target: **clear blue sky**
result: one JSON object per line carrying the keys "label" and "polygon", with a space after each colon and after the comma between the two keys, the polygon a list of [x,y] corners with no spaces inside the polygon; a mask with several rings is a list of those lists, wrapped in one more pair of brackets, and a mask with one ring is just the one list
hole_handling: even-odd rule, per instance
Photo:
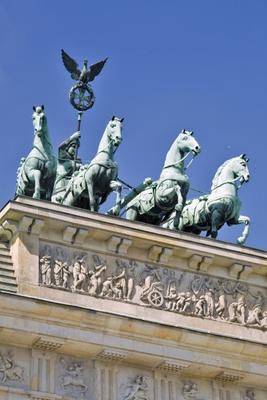
{"label": "clear blue sky", "polygon": [[[68,92],[72,82],[60,60],[60,48],[64,49],[80,62],[87,56],[90,63],[109,56],[108,63],[93,85],[96,96],[95,107],[84,115],[80,153],[83,160],[90,160],[94,155],[100,138],[107,122],[113,114],[125,117],[123,136],[124,140],[117,153],[120,177],[133,185],[137,185],[147,176],[158,177],[168,148],[182,127],[195,131],[195,136],[202,146],[202,153],[195,161],[189,171],[191,186],[208,193],[213,175],[220,164],[227,159],[245,152],[250,158],[251,181],[241,188],[242,213],[252,218],[251,232],[247,245],[267,249],[266,227],[267,223],[266,202],[267,144],[267,41],[267,0],[248,1],[182,0],[116,0],[36,1],[0,0],[0,96],[1,118],[0,179],[1,185],[0,200],[1,206],[14,196],[16,171],[20,158],[29,152],[33,138],[31,117],[33,105],[45,104],[55,154],[60,142],[74,132],[76,127],[76,116],[68,101]],[[219,232],[219,239],[233,242],[241,231],[240,227],[227,227]],[[190,192],[190,197],[194,197],[196,193]]]}

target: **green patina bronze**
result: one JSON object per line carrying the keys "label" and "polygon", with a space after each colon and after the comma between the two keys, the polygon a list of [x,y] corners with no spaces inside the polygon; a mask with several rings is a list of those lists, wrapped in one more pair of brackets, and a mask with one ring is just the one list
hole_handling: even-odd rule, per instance
{"label": "green patina bronze", "polygon": [[44,106],[33,107],[33,116],[34,136],[33,147],[27,158],[22,158],[17,173],[17,181],[16,194],[29,196],[38,199],[43,199],[50,200],[52,193],[56,171],[56,159],[53,154],[53,150],[49,135],[47,124],[47,119],[44,110]]}
{"label": "green patina bronze", "polygon": [[80,145],[80,132],[77,132],[72,135],[69,138],[59,145],[58,152],[57,169],[56,173],[56,177],[53,190],[52,201],[57,203],[61,203],[68,184],[73,174],[78,171],[81,165],[81,160],[77,159],[77,155],[78,149]]}
{"label": "green patina bronze", "polygon": [[[199,234],[203,231],[207,231],[207,235],[216,238],[219,229],[226,223],[229,225],[240,224],[245,225],[242,235],[236,240],[239,244],[243,245],[248,237],[250,221],[249,217],[240,215],[241,202],[238,197],[238,181],[242,184],[248,181],[250,176],[247,164],[249,159],[243,154],[239,156],[228,160],[220,166],[216,173],[212,182],[211,193],[192,200],[188,201],[183,209],[180,220],[179,226],[179,230]],[[175,209],[165,220],[162,226],[170,229],[174,229]]]}
{"label": "green patina bronze", "polygon": [[[244,244],[248,236],[250,221],[249,217],[240,215],[241,204],[238,195],[238,180],[241,184],[249,180],[249,173],[247,165],[248,160],[244,154],[226,161],[218,170],[212,182],[211,193],[192,200],[186,201],[189,188],[189,179],[185,171],[193,160],[200,152],[200,146],[193,136],[193,132],[183,130],[176,138],[168,151],[162,171],[158,180],[154,181],[150,178],[146,178],[142,184],[134,188],[118,178],[118,166],[114,159],[114,155],[122,140],[122,119],[114,117],[109,121],[103,134],[96,155],[89,164],[83,165],[78,157],[78,151],[80,144],[80,133],[82,113],[93,106],[95,98],[89,83],[100,73],[107,60],[105,59],[89,67],[86,59],[80,71],[78,63],[63,50],[61,52],[64,65],[77,83],[71,88],[70,95],[71,104],[78,112],[78,124],[77,131],[62,143],[58,149],[58,159],[55,158],[49,136],[46,117],[43,106],[34,107],[33,119],[34,133],[33,148],[27,157],[21,159],[17,174],[16,194],[28,196],[39,199],[51,200],[57,203],[86,209],[97,212],[112,191],[116,192],[116,203],[107,213],[111,215],[119,215],[122,209],[126,214],[126,219],[133,221],[140,221],[161,226],[166,228],[199,234],[203,231],[207,231],[207,235],[216,238],[218,231],[223,225],[245,224],[242,234],[237,240],[239,244]],[[122,199],[122,184],[131,189],[130,193]],[[185,167],[185,160],[190,154],[194,155],[189,164]]]}
{"label": "green patina bronze", "polygon": [[200,151],[200,146],[194,138],[192,132],[183,130],[174,141],[167,154],[163,168],[159,180],[152,183],[138,194],[136,189],[127,196],[122,202],[122,207],[126,207],[126,219],[146,222],[158,225],[166,215],[174,208],[176,215],[174,223],[178,228],[179,218],[184,205],[189,188],[189,179],[185,172],[185,168],[184,161],[191,151],[195,157]]}
{"label": "green patina bronze", "polygon": [[92,211],[98,211],[99,207],[106,199],[109,194],[113,191],[117,192],[116,209],[113,210],[115,214],[119,214],[121,199],[121,193],[122,185],[117,181],[118,171],[118,166],[114,159],[114,155],[118,147],[122,140],[122,125],[123,119],[113,117],[111,121],[109,121],[100,142],[97,153],[93,160],[87,165],[82,166],[79,170],[73,174],[69,182],[63,197],[61,203],[66,205],[89,209]]}
{"label": "green patina bronze", "polygon": [[88,82],[93,81],[96,76],[100,74],[107,60],[107,58],[96,63],[92,65],[88,68],[88,61],[84,59],[83,68],[80,70],[77,62],[71,57],[62,49],[61,51],[62,59],[64,65],[67,70],[71,74],[71,78],[77,81],[77,84],[72,87],[69,94],[69,98],[71,103],[74,108],[80,111],[86,111],[94,105],[95,97],[92,89]]}

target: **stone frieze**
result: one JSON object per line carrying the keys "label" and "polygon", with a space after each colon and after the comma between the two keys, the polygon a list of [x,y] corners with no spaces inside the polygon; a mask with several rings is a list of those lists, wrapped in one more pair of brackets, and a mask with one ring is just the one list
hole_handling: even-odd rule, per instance
{"label": "stone frieze", "polygon": [[266,295],[264,290],[237,280],[213,277],[205,275],[159,267],[154,264],[146,264],[139,261],[124,259],[115,256],[105,255],[82,251],[67,247],[51,245],[45,242],[40,242],[39,284],[56,289],[79,293],[83,295],[137,304],[143,306],[165,310],[170,312],[215,320],[230,323],[235,323],[267,331],[267,318]]}

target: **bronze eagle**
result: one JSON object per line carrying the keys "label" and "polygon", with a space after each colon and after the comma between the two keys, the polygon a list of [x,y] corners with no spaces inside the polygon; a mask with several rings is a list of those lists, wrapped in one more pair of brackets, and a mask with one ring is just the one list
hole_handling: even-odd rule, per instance
{"label": "bronze eagle", "polygon": [[96,63],[92,65],[91,65],[89,69],[87,69],[88,61],[84,59],[84,64],[82,70],[79,69],[79,66],[77,62],[72,58],[62,49],[61,50],[61,54],[63,63],[68,72],[70,72],[71,76],[71,78],[85,84],[94,80],[95,77],[100,73],[104,66],[107,60],[107,58]]}

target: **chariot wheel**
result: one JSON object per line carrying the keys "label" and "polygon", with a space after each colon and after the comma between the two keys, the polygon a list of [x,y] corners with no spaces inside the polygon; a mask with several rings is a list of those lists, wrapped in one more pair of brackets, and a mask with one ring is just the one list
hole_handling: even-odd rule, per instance
{"label": "chariot wheel", "polygon": [[80,111],[85,111],[89,109],[94,105],[95,97],[93,92],[90,86],[84,84],[78,83],[78,84],[72,87],[70,91],[69,96],[70,101],[74,108]]}
{"label": "chariot wheel", "polygon": [[162,306],[164,301],[164,300],[163,296],[161,292],[157,290],[153,290],[153,291],[149,293],[147,299],[151,306],[158,308]]}

